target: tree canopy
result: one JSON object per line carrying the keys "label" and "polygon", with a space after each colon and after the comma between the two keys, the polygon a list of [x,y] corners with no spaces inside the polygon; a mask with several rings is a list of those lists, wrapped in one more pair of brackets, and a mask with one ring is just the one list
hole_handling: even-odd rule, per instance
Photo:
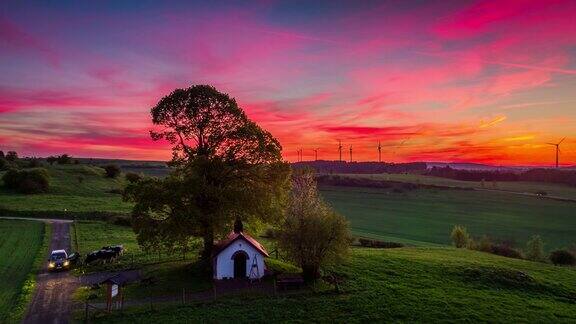
{"label": "tree canopy", "polygon": [[140,243],[144,246],[184,246],[192,237],[202,237],[205,245],[201,256],[206,259],[210,256],[214,238],[222,235],[231,230],[235,221],[241,219],[252,225],[259,223],[277,223],[281,221],[289,187],[289,166],[281,160],[281,145],[272,135],[250,120],[232,98],[210,86],[200,85],[185,89],[177,89],[152,108],[152,120],[161,129],[150,132],[154,140],[165,139],[173,145],[173,163],[176,167],[166,179],[143,179],[128,186],[124,198],[135,202],[132,222]]}
{"label": "tree canopy", "polygon": [[161,128],[150,132],[154,140],[165,139],[173,145],[173,162],[191,161],[200,155],[209,159],[218,158],[227,163],[236,163],[253,164],[277,162],[281,162],[281,145],[270,133],[264,130],[248,118],[242,109],[237,104],[234,98],[230,98],[227,94],[221,93],[211,86],[205,85],[198,85],[185,89],[176,89],[169,95],[161,99],[155,107],[151,109],[152,121]]}
{"label": "tree canopy", "polygon": [[279,248],[287,253],[287,257],[302,267],[304,279],[311,280],[316,279],[319,275],[320,267],[342,260],[347,254],[350,241],[350,236],[348,223],[343,216],[336,213],[319,195],[313,173],[309,170],[300,170],[293,175],[292,188],[285,221],[281,226],[279,238]]}

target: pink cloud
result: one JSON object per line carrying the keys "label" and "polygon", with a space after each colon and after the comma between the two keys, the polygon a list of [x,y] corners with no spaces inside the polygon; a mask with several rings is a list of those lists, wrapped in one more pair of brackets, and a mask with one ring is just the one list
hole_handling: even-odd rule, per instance
{"label": "pink cloud", "polygon": [[3,43],[6,48],[10,48],[17,51],[32,52],[40,56],[54,66],[58,66],[60,63],[60,57],[52,47],[44,41],[25,31],[10,20],[0,16],[0,42]]}

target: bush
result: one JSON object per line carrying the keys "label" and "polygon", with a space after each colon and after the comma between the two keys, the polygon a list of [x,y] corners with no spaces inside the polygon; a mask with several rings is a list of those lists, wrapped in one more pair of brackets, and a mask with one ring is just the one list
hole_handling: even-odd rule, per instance
{"label": "bush", "polygon": [[27,161],[26,167],[29,168],[38,168],[43,166],[42,162],[39,159],[33,158],[29,159]]}
{"label": "bush", "polygon": [[492,250],[492,243],[490,239],[487,235],[483,235],[480,240],[477,247],[478,250],[484,252],[491,252]]}
{"label": "bush", "polygon": [[549,257],[551,262],[555,265],[569,265],[571,266],[576,265],[576,257],[572,254],[566,250],[558,250],[551,252],[551,253]]}
{"label": "bush", "polygon": [[56,157],[56,161],[57,163],[62,165],[67,164],[72,164],[72,157],[67,154],[63,154],[61,155]]}
{"label": "bush", "polygon": [[7,170],[10,168],[10,163],[4,159],[5,158],[0,157],[0,171]]}
{"label": "bush", "polygon": [[105,173],[107,178],[115,178],[119,176],[121,172],[121,169],[116,165],[108,165],[104,167]]}
{"label": "bush", "polygon": [[542,240],[539,235],[535,235],[527,242],[526,251],[526,257],[528,260],[537,261],[541,261],[545,260],[543,245],[544,245]]}
{"label": "bush", "polygon": [[521,259],[522,257],[521,253],[517,250],[507,245],[501,244],[497,244],[499,245],[493,245],[491,251],[491,253],[502,256],[512,258]]}
{"label": "bush", "polygon": [[404,247],[405,245],[401,243],[394,242],[390,242],[374,240],[363,238],[359,238],[358,240],[361,246],[365,247],[380,248],[397,248]]}
{"label": "bush", "polygon": [[278,235],[279,231],[276,228],[272,227],[268,227],[264,232],[263,237],[274,239],[278,237]]}
{"label": "bush", "polygon": [[468,243],[470,239],[470,237],[466,229],[466,227],[458,225],[455,225],[453,229],[451,234],[451,238],[455,247],[458,248],[464,248],[468,246]]}
{"label": "bush", "polygon": [[5,158],[7,161],[14,162],[18,160],[19,159],[18,156],[17,152],[13,151],[8,151],[5,156]]}
{"label": "bush", "polygon": [[142,178],[143,177],[139,174],[131,172],[130,172],[125,175],[126,180],[130,182],[131,183],[135,183],[141,180]]}
{"label": "bush", "polygon": [[130,227],[132,224],[131,219],[127,217],[116,217],[115,219],[114,217],[112,223],[115,225]]}
{"label": "bush", "polygon": [[49,185],[49,176],[47,170],[40,168],[35,169],[21,170],[10,169],[3,177],[5,187],[12,189],[25,194],[42,193],[48,191]]}

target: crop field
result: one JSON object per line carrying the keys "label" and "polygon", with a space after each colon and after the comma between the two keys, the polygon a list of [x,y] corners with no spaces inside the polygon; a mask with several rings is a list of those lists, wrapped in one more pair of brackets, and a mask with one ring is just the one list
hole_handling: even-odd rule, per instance
{"label": "crop field", "polygon": [[576,242],[576,203],[559,201],[495,192],[448,189],[420,189],[399,193],[383,189],[348,187],[321,187],[322,194],[329,203],[350,221],[353,234],[387,240],[391,240],[419,245],[432,243],[439,244],[450,244],[450,232],[454,224],[466,225],[471,234],[477,237],[485,234],[494,239],[502,239],[515,241],[518,247],[523,247],[530,236],[537,234],[543,238],[547,250],[566,247]]}
{"label": "crop field", "polygon": [[152,311],[149,306],[129,309],[123,312],[97,318],[95,322],[108,323],[135,323],[147,322],[170,323],[207,322],[276,322],[305,321],[311,318],[316,322],[356,323],[361,322],[511,322],[576,322],[576,273],[573,269],[526,261],[510,259],[479,252],[449,248],[408,248],[381,250],[374,249],[354,248],[350,260],[333,269],[346,279],[341,286],[341,294],[325,287],[321,291],[273,298],[268,297],[224,298],[200,305],[176,306],[155,305]]}
{"label": "crop field", "polygon": [[414,174],[338,174],[343,177],[366,178],[374,180],[394,181],[430,185],[464,188],[468,188],[503,191],[508,191],[518,193],[525,193],[534,194],[540,192],[545,192],[550,196],[576,200],[576,187],[571,187],[566,185],[535,182],[506,182],[502,181],[496,182],[485,182],[485,183],[473,181],[462,181],[439,177]]}
{"label": "crop field", "polygon": [[126,213],[130,211],[130,204],[122,201],[120,190],[123,186],[123,178],[113,179],[104,177],[104,170],[96,167],[82,165],[46,166],[50,175],[50,188],[48,193],[44,194],[26,195],[13,192],[0,187],[0,209],[11,211],[25,212],[30,211],[41,212],[41,211],[62,213],[69,212],[105,212]]}
{"label": "crop field", "polygon": [[43,243],[44,231],[44,224],[40,222],[0,219],[0,322],[6,322],[14,316],[15,312],[22,311],[16,309],[24,288],[25,283],[30,273],[33,269],[34,262]]}

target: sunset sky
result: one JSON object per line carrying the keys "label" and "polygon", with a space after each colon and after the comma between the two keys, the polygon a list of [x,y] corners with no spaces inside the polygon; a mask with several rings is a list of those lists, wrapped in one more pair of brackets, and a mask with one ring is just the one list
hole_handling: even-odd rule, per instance
{"label": "sunset sky", "polygon": [[551,165],[554,161],[554,148],[546,144],[567,137],[562,147],[561,164],[576,164],[576,0],[525,1],[398,1],[258,1],[203,2],[178,1],[91,1],[90,5],[73,1],[3,1],[0,5],[0,150],[17,150],[21,155],[38,156],[66,153],[76,156],[156,160],[170,159],[170,144],[150,140],[150,108],[173,89],[208,83],[233,96],[249,116],[281,140],[286,160],[295,161],[299,147],[304,149],[304,159],[314,159],[313,148],[319,148],[320,159],[338,159],[338,139],[346,149],[352,144],[356,161],[377,160],[377,141],[383,143],[383,160],[395,162],[416,161],[461,161],[508,165]]}

